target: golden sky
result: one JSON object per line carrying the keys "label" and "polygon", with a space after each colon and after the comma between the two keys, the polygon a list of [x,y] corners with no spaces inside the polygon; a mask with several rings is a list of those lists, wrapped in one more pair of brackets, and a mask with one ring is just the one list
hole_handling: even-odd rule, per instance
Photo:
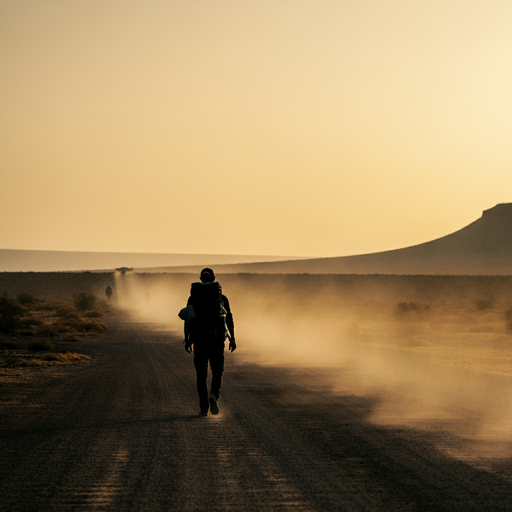
{"label": "golden sky", "polygon": [[446,235],[476,220],[484,209],[512,200],[512,4],[511,0],[144,0],[0,0],[0,248],[97,251],[337,256],[404,247]]}

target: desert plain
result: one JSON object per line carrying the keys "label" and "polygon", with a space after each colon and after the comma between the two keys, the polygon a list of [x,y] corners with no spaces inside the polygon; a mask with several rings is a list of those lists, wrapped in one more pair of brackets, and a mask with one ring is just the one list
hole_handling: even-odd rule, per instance
{"label": "desert plain", "polygon": [[[5,510],[508,510],[512,505],[512,278],[507,276],[240,274],[221,274],[217,277],[230,301],[235,320],[238,350],[227,354],[220,415],[199,418],[192,356],[183,351],[182,324],[176,314],[186,301],[194,273],[0,273],[0,291],[14,298],[26,293],[40,300],[72,305],[78,293],[92,294],[103,304],[105,329],[85,329],[77,335],[48,331],[41,337],[35,327],[4,334],[2,340],[17,344],[18,353],[25,352],[32,340],[46,337],[53,345],[52,354],[79,354],[84,357],[40,364],[8,364],[14,350],[7,342],[0,351],[0,479]],[[106,304],[105,287],[113,288],[112,302]],[[59,322],[51,312],[44,323]]]}

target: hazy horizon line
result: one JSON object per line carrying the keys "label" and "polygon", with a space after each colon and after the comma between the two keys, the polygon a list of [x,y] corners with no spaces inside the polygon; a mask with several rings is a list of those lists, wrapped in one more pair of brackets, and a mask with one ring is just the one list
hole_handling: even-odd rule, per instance
{"label": "hazy horizon line", "polygon": [[71,253],[102,254],[128,254],[151,255],[168,255],[191,256],[233,256],[256,257],[289,258],[295,258],[304,259],[323,257],[330,257],[328,256],[305,256],[289,255],[267,254],[234,253],[226,253],[206,252],[202,253],[196,252],[152,252],[130,251],[122,251],[118,250],[104,251],[77,250],[45,249],[22,249],[0,248],[0,251],[34,252],[48,252]]}

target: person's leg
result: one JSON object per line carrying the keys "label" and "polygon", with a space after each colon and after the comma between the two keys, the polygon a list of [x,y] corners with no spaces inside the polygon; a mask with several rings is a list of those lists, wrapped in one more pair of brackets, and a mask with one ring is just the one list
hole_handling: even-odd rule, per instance
{"label": "person's leg", "polygon": [[221,387],[224,368],[224,343],[212,347],[210,351],[210,364],[212,375],[211,389],[211,393],[215,395],[216,399],[218,400],[220,396]]}
{"label": "person's leg", "polygon": [[203,411],[208,411],[209,405],[207,384],[208,362],[208,354],[203,348],[194,344],[194,363],[196,371],[197,383],[197,388],[200,404],[200,409]]}

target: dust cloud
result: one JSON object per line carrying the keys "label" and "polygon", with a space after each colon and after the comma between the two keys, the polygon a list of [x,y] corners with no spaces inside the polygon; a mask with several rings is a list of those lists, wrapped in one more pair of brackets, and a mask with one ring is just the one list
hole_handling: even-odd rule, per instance
{"label": "dust cloud", "polygon": [[[509,277],[454,276],[268,275],[246,274],[225,274],[217,277],[231,303],[239,349],[234,355],[239,363],[254,363],[314,370],[325,387],[338,394],[373,398],[374,407],[367,421],[392,428],[407,427],[434,432],[449,432],[460,440],[459,452],[443,444],[442,435],[438,446],[453,455],[466,458],[505,457],[512,455],[508,444],[512,438],[512,282]],[[191,284],[198,277],[191,274],[155,274],[117,273],[116,284],[119,306],[128,309],[141,321],[181,333],[184,325],[176,314],[186,304]]]}

